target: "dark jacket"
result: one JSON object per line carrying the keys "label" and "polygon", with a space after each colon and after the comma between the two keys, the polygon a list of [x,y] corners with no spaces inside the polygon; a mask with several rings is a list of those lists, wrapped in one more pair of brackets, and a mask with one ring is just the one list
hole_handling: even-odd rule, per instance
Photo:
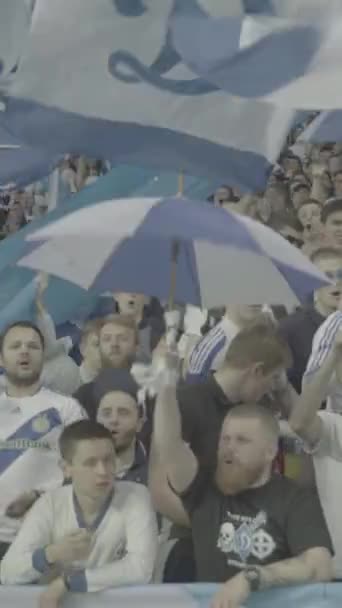
{"label": "dark jacket", "polygon": [[293,363],[292,367],[288,372],[288,376],[289,380],[297,392],[301,392],[302,379],[311,353],[313,338],[318,328],[326,319],[316,311],[313,304],[308,304],[280,321],[279,326],[279,330],[281,334],[286,340],[291,350],[293,358]]}

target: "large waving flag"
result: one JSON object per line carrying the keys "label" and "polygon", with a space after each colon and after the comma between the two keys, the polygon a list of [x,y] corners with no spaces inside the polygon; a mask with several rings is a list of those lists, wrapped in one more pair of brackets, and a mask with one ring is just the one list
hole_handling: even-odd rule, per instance
{"label": "large waving flag", "polygon": [[199,76],[219,88],[242,98],[253,98],[274,103],[283,106],[304,109],[330,109],[342,107],[342,82],[340,76],[340,69],[342,58],[342,3],[338,0],[327,0],[323,2],[315,0],[239,0],[223,3],[219,0],[190,0],[191,9],[185,10],[176,1],[170,24],[173,44],[187,65]]}
{"label": "large waving flag", "polygon": [[[182,61],[173,44],[167,20],[174,6],[173,0],[42,0],[35,0],[30,36],[13,79],[6,89],[4,100],[6,110],[0,114],[0,120],[12,133],[33,146],[60,153],[82,153],[94,157],[176,171],[212,178],[218,178],[232,184],[253,189],[262,189],[271,165],[275,162],[283,145],[293,113],[249,100],[238,100],[218,90],[215,86],[196,76]],[[188,11],[194,0],[180,2],[175,3]]]}
{"label": "large waving flag", "polygon": [[52,152],[48,153],[44,150],[24,144],[18,139],[12,136],[7,130],[0,126],[0,189],[5,189],[9,187],[23,187],[46,176],[51,172],[61,159],[61,155]]}

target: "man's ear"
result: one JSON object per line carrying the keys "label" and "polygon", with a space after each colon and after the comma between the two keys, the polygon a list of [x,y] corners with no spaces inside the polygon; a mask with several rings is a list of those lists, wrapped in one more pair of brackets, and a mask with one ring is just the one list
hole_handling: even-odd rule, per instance
{"label": "man's ear", "polygon": [[59,465],[63,473],[64,478],[66,479],[70,479],[71,477],[71,467],[69,463],[65,460],[61,458],[59,462]]}
{"label": "man's ear", "polygon": [[261,362],[255,362],[250,368],[250,370],[254,376],[259,378],[262,376],[264,376],[264,364]]}

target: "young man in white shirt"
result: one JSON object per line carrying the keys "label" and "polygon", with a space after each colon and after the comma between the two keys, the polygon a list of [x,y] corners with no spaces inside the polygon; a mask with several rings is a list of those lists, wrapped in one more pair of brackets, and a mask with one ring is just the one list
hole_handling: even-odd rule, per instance
{"label": "young man in white shirt", "polygon": [[85,413],[75,400],[41,387],[40,379],[44,361],[44,339],[38,328],[30,323],[20,322],[9,326],[2,336],[0,346],[2,366],[5,372],[5,390],[0,396],[0,560],[13,540],[20,526],[22,516],[30,508],[41,492],[63,484],[63,476],[58,465],[59,457],[56,448],[59,436],[64,426],[85,417]]}
{"label": "young man in white shirt", "polygon": [[[342,360],[342,326],[331,334],[326,336],[330,348],[323,348],[323,341],[320,357],[316,351],[315,360],[309,368],[310,372],[304,376],[302,394],[293,410],[289,420],[290,428],[305,441],[306,451],[312,454],[314,466],[317,489],[335,550],[334,566],[336,578],[342,579],[342,538],[341,515],[342,479],[342,417],[340,413],[325,411],[319,411],[322,403],[328,394],[330,385],[333,378],[340,375]],[[342,316],[342,313],[335,313],[335,322],[338,314]],[[335,328],[333,324],[331,331]]]}
{"label": "young man in white shirt", "polygon": [[18,535],[2,562],[0,571],[1,583],[5,585],[15,585],[40,582],[42,575],[55,577],[41,596],[41,607],[55,608],[67,592],[93,592],[120,585],[145,584],[151,581],[153,572],[157,546],[157,529],[156,520],[147,489],[140,484],[114,480],[116,463],[114,441],[110,431],[101,425],[87,420],[73,423],[63,431],[59,443],[65,476],[71,479],[72,484],[45,494],[34,506],[26,518]]}

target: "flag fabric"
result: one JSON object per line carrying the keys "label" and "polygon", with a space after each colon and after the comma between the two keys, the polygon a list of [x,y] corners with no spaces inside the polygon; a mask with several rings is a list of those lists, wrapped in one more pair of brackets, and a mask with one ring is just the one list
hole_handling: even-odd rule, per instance
{"label": "flag fabric", "polygon": [[[173,44],[168,20],[174,6],[173,0],[156,0],[149,2],[136,0],[36,0],[29,37],[16,72],[7,87],[3,99],[5,111],[0,113],[0,121],[15,135],[32,146],[59,153],[80,153],[113,161],[176,171],[217,179],[248,189],[262,189],[271,167],[278,157],[284,143],[293,115],[291,110],[276,109],[273,105],[233,98],[196,75],[183,63]],[[185,8],[193,3],[181,2]]]}
{"label": "flag fabric", "polygon": [[[337,0],[329,0],[323,3],[316,0],[263,0],[242,0],[235,2],[227,2],[224,8],[220,0],[191,0],[191,10],[184,11],[180,3],[175,3],[170,25],[174,46],[186,64],[200,77],[230,94],[244,98],[263,100],[281,106],[302,109],[332,109],[342,107],[342,83],[340,77],[340,68],[342,57],[342,4]],[[215,10],[216,5],[220,7],[220,16]]]}
{"label": "flag fabric", "polygon": [[342,110],[335,110],[333,111],[329,111],[321,112],[308,126],[300,135],[298,139],[298,143],[304,142],[309,143],[313,143],[342,142]]}

